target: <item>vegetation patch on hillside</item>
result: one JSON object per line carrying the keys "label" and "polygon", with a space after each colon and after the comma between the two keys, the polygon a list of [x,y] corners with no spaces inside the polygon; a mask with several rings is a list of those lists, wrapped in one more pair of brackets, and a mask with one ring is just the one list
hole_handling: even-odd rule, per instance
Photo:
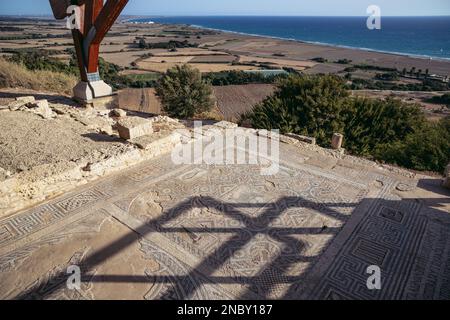
{"label": "vegetation patch on hillside", "polygon": [[40,91],[61,92],[59,93],[71,94],[73,87],[77,84],[77,79],[74,75],[61,72],[46,70],[30,70],[22,65],[8,61],[3,58],[0,58],[0,87],[5,88],[11,88],[18,87]]}
{"label": "vegetation patch on hillside", "polygon": [[358,98],[350,97],[342,79],[335,76],[293,76],[280,82],[277,91],[270,97],[242,117],[241,121],[250,122],[255,128],[272,129],[279,129],[283,133],[293,133],[315,137],[320,145],[328,147],[333,133],[343,133],[345,137],[345,148],[352,154],[363,156],[413,169],[442,172],[447,164],[450,157],[450,121],[448,117],[436,123],[427,121],[419,106],[404,103],[399,100],[389,98],[385,100]]}

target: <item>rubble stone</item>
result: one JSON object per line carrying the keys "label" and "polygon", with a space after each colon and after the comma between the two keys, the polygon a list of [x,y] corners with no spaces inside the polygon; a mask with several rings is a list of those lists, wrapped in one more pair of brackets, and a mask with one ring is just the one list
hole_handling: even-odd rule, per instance
{"label": "rubble stone", "polygon": [[172,123],[177,124],[181,122],[177,119],[171,118],[167,116],[159,115],[154,117],[153,117],[149,119],[150,121],[155,122],[161,122]]}
{"label": "rubble stone", "polygon": [[104,126],[100,128],[99,131],[102,134],[108,135],[110,136],[114,134],[114,132],[112,128],[112,126]]}
{"label": "rubble stone", "polygon": [[23,107],[24,107],[29,103],[33,103],[35,102],[35,98],[32,96],[26,96],[22,97],[17,97],[15,101],[11,102],[8,106],[11,111],[16,111]]}
{"label": "rubble stone", "polygon": [[15,101],[23,103],[23,105],[30,103],[36,102],[35,101],[35,97],[33,96],[25,96],[21,97],[17,97]]}
{"label": "rubble stone", "polygon": [[125,110],[119,109],[113,109],[110,114],[113,118],[114,117],[122,118],[127,116],[127,112]]}
{"label": "rubble stone", "polygon": [[127,140],[131,140],[142,136],[149,135],[153,133],[153,128],[152,121],[143,118],[137,117],[130,117],[120,120],[119,120],[116,127],[118,131],[121,138]]}
{"label": "rubble stone", "polygon": [[49,119],[53,117],[53,113],[51,108],[50,108],[47,100],[43,99],[44,100],[38,100],[34,102],[26,104],[28,108],[33,109],[33,112],[45,119]]}

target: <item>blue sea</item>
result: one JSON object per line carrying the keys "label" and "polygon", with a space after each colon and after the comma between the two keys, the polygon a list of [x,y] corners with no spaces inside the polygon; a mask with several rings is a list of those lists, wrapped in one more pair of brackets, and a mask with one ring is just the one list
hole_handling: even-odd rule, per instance
{"label": "blue sea", "polygon": [[158,23],[183,24],[207,28],[240,33],[265,36],[338,46],[357,48],[415,56],[430,57],[444,59],[450,59],[450,16],[428,17],[384,17],[381,21],[381,30],[369,30],[366,25],[367,17],[302,17],[236,16],[176,16],[172,17],[156,17],[133,20],[141,22],[153,21]]}

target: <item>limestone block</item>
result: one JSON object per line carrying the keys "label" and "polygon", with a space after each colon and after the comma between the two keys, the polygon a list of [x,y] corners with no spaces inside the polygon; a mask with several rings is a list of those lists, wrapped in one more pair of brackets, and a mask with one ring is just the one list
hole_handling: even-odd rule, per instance
{"label": "limestone block", "polygon": [[238,127],[238,125],[234,123],[225,121],[221,121],[221,122],[216,123],[213,125],[222,129],[233,129]]}
{"label": "limestone block", "polygon": [[444,175],[444,177],[443,186],[450,189],[450,164],[448,165],[447,165]]}
{"label": "limestone block", "polygon": [[143,136],[148,135],[153,133],[153,126],[150,120],[138,117],[129,117],[118,121],[116,127],[119,133],[119,135],[122,139],[129,140],[137,138]]}
{"label": "limestone block", "polygon": [[277,139],[281,140],[282,138],[282,136],[276,132],[272,131],[269,131],[265,129],[257,129],[256,132],[257,136],[262,137]]}
{"label": "limestone block", "polygon": [[53,113],[51,108],[50,108],[47,100],[43,99],[44,100],[38,100],[34,102],[30,103],[27,104],[27,107],[31,109],[35,113],[39,115],[43,118],[45,119],[49,119],[53,117]]}
{"label": "limestone block", "polygon": [[293,138],[299,141],[314,145],[316,145],[316,139],[312,137],[309,137],[292,133],[286,133],[288,134],[284,134],[288,137]]}
{"label": "limestone block", "polygon": [[25,105],[25,104],[30,103],[36,102],[35,101],[35,97],[33,96],[25,96],[21,97],[17,97],[16,100],[16,101],[21,102]]}
{"label": "limestone block", "polygon": [[343,135],[338,133],[334,133],[332,139],[331,147],[334,149],[338,150],[342,148],[343,139]]}
{"label": "limestone block", "polygon": [[11,102],[8,106],[11,111],[15,111],[26,105],[26,104],[35,102],[35,98],[32,96],[26,96],[22,97],[17,97],[15,101]]}

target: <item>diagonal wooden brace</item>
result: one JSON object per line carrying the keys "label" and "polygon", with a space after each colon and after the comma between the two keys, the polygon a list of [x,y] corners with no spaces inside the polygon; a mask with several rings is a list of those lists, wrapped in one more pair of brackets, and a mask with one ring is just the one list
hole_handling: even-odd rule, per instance
{"label": "diagonal wooden brace", "polygon": [[95,36],[92,42],[95,44],[100,44],[103,39],[114,23],[128,2],[130,0],[108,0],[99,14],[94,24],[97,31]]}

